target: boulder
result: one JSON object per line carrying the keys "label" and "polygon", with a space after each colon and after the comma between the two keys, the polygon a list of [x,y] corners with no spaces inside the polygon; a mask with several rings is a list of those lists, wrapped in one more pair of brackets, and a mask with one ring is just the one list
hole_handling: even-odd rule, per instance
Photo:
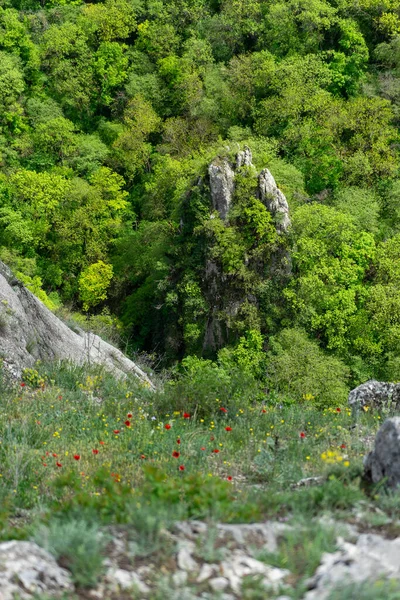
{"label": "boulder", "polygon": [[96,335],[82,330],[73,331],[57,317],[16,278],[5,264],[0,261],[0,359],[4,360],[10,372],[19,378],[22,370],[33,366],[37,360],[45,361],[66,359],[78,364],[89,363],[100,364],[117,376],[134,375],[150,388],[154,388],[153,384],[142,370],[119,350]]}
{"label": "boulder", "polygon": [[366,406],[377,409],[388,408],[390,406],[396,409],[400,404],[400,384],[381,382],[374,380],[370,380],[351,391],[348,398],[348,402],[352,409],[353,413]]}
{"label": "boulder", "polygon": [[67,593],[72,593],[74,588],[69,572],[58,566],[54,558],[46,551],[34,543],[21,541],[11,541],[0,544],[0,600],[14,600],[17,596],[21,600],[36,597],[51,596],[52,598],[62,596]]}
{"label": "boulder", "polygon": [[400,484],[400,417],[393,417],[385,421],[378,432],[375,441],[375,448],[364,458],[364,471],[365,479],[375,484],[385,479],[386,485],[393,488]]}

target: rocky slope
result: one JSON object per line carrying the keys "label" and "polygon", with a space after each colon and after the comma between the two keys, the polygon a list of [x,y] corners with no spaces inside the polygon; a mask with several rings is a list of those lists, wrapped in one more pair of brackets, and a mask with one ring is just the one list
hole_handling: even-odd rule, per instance
{"label": "rocky slope", "polygon": [[58,318],[15,277],[7,266],[0,261],[0,355],[5,365],[15,376],[19,376],[24,368],[32,367],[38,359],[45,361],[66,359],[78,364],[86,362],[100,364],[118,376],[133,374],[149,387],[154,387],[146,374],[120,351],[93,333],[81,331],[77,333],[73,331]]}

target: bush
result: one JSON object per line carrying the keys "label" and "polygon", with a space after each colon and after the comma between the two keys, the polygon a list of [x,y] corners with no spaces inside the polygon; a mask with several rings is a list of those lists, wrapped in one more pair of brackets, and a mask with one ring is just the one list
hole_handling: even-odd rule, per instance
{"label": "bush", "polygon": [[103,559],[102,552],[106,541],[99,531],[98,526],[94,524],[89,524],[85,521],[76,519],[64,522],[54,520],[47,526],[39,526],[34,535],[34,541],[52,554],[59,561],[71,571],[75,584],[82,587],[92,587],[96,585],[103,568]]}
{"label": "bush", "polygon": [[347,381],[349,377],[349,370],[342,361],[323,352],[315,341],[310,340],[303,329],[284,329],[277,337],[271,339],[271,350],[268,356],[268,367],[267,371],[269,383],[274,390],[280,394],[285,395],[296,401],[306,401],[311,400],[320,407],[335,406],[346,403],[349,390],[347,386]]}
{"label": "bush", "polygon": [[260,391],[260,386],[254,376],[249,373],[247,369],[241,367],[233,361],[223,364],[190,356],[182,360],[180,372],[176,373],[176,379],[166,383],[164,397],[159,398],[157,402],[159,409],[186,411],[193,415],[202,416],[209,416],[218,413],[221,407],[234,409],[236,405],[243,406],[258,398]]}

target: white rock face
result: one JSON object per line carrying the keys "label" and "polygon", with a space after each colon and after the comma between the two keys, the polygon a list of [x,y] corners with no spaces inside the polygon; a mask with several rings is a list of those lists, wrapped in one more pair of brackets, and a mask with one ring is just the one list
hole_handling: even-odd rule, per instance
{"label": "white rock face", "polygon": [[[244,150],[237,153],[235,165],[230,163],[227,158],[217,158],[210,164],[208,169],[210,185],[211,196],[213,208],[218,211],[222,220],[226,221],[231,204],[235,188],[235,180],[236,172],[243,167],[253,167],[252,160],[252,154],[250,148],[245,146]],[[277,186],[274,178],[268,169],[263,169],[259,175],[258,180],[258,194],[261,200],[275,219],[277,231],[281,233],[286,233],[291,224],[289,213],[289,207],[286,198],[282,192]]]}
{"label": "white rock face", "polygon": [[400,579],[400,538],[389,540],[385,539],[380,536],[371,534],[361,534],[358,539],[356,545],[341,541],[340,548],[336,553],[323,555],[322,561],[315,574],[308,582],[308,587],[312,589],[305,595],[304,600],[326,600],[334,588],[339,586],[354,583],[360,583],[370,580],[374,580],[382,578],[391,578]]}
{"label": "white rock face", "polygon": [[216,159],[210,164],[208,170],[210,181],[210,189],[213,208],[219,212],[221,219],[225,220],[231,205],[234,188],[234,180],[235,174],[230,164],[226,158],[222,159]]}
{"label": "white rock face", "polygon": [[393,417],[385,421],[379,430],[376,437],[374,450],[367,455],[364,460],[365,478],[375,484],[384,479],[387,486],[394,488],[400,485],[400,417]]}
{"label": "white rock face", "polygon": [[277,230],[282,233],[287,231],[291,223],[289,216],[289,207],[286,198],[282,192],[277,186],[274,178],[268,169],[263,169],[259,176],[259,189],[261,201],[263,202],[271,214],[275,217]]}
{"label": "white rock face", "polygon": [[0,600],[13,600],[18,595],[22,600],[32,598],[35,593],[39,596],[47,594],[53,597],[61,596],[67,592],[73,592],[74,588],[68,571],[58,566],[53,557],[47,552],[34,543],[21,541],[11,541],[0,544]]}
{"label": "white rock face", "polygon": [[78,364],[82,364],[86,362],[100,364],[118,376],[122,376],[131,373],[138,377],[142,382],[152,388],[154,387],[145,373],[133,362],[126,357],[123,353],[94,334],[85,332],[75,333],[59,319],[37,298],[20,282],[16,279],[6,265],[0,261],[0,358],[5,359],[10,370],[19,375],[22,369],[33,366],[36,360],[55,360],[68,359]]}
{"label": "white rock face", "polygon": [[252,153],[249,147],[245,146],[243,151],[239,151],[236,157],[236,168],[238,169],[244,166],[248,167],[252,166]]}

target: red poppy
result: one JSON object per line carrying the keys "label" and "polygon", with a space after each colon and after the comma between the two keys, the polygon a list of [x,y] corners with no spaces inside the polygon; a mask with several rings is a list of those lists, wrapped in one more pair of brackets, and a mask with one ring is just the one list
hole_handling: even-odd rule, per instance
{"label": "red poppy", "polygon": [[218,449],[213,449],[212,452],[216,454],[220,452],[220,450]]}
{"label": "red poppy", "polygon": [[99,450],[97,449],[92,449],[92,453],[95,455],[97,455],[99,452]]}
{"label": "red poppy", "polygon": [[46,452],[46,456],[49,456],[50,454],[47,450]]}
{"label": "red poppy", "polygon": [[174,458],[178,458],[180,455],[181,454],[177,451],[173,451],[172,454],[172,455]]}
{"label": "red poppy", "polygon": [[62,464],[60,462],[56,462],[56,466],[58,467],[62,467]]}
{"label": "red poppy", "polygon": [[219,410],[224,413],[227,413],[228,412],[226,408],[222,407],[220,407]]}
{"label": "red poppy", "polygon": [[187,419],[190,418],[190,414],[185,412],[183,414],[183,418]]}
{"label": "red poppy", "polygon": [[184,465],[180,465],[179,467],[179,471],[184,471],[185,470],[185,466]]}
{"label": "red poppy", "polygon": [[304,432],[300,432],[299,436],[301,436],[299,437],[303,439],[307,436],[306,435]]}
{"label": "red poppy", "polygon": [[61,395],[57,397],[59,398],[58,399],[62,400],[60,399],[62,399],[62,395]]}
{"label": "red poppy", "polygon": [[202,452],[203,451],[207,449],[205,447],[201,447]]}
{"label": "red poppy", "polygon": [[127,420],[123,423],[127,426],[125,427],[129,427],[131,426],[131,422],[128,420]]}
{"label": "red poppy", "polygon": [[47,467],[47,463],[43,463],[41,464],[45,467]]}
{"label": "red poppy", "polygon": [[101,445],[104,445],[106,443],[103,441],[99,441],[100,446]]}
{"label": "red poppy", "polygon": [[341,411],[342,410],[338,407],[337,409],[336,407],[336,412],[340,413]]}
{"label": "red poppy", "polygon": [[127,416],[130,420],[131,419],[133,415],[130,413],[128,413]]}
{"label": "red poppy", "polygon": [[79,454],[76,454],[72,457],[76,460],[79,461],[81,457],[80,456]]}
{"label": "red poppy", "polygon": [[57,454],[56,453],[52,453],[53,458],[54,457],[57,457]]}
{"label": "red poppy", "polygon": [[36,421],[36,424],[40,425],[41,423],[41,421]]}
{"label": "red poppy", "polygon": [[181,440],[178,438],[176,441],[176,442],[179,446],[181,444]]}
{"label": "red poppy", "polygon": [[346,447],[345,443],[344,445],[343,443],[340,447],[341,449],[345,449]]}
{"label": "red poppy", "polygon": [[214,441],[215,439],[215,437],[214,436],[210,436],[210,441]]}
{"label": "red poppy", "polygon": [[262,411],[262,413],[266,413],[267,411],[267,410],[263,408]]}
{"label": "red poppy", "polygon": [[232,476],[227,476],[227,480],[230,481],[232,481],[233,477],[232,479]]}
{"label": "red poppy", "polygon": [[168,423],[166,424],[164,425],[166,426],[164,426],[166,430],[167,430],[171,429],[171,425]]}
{"label": "red poppy", "polygon": [[140,458],[143,459],[145,459],[146,458],[144,454],[142,454]]}
{"label": "red poppy", "polygon": [[228,426],[224,428],[226,429],[225,430],[228,432],[232,431],[232,428],[229,426]]}
{"label": "red poppy", "polygon": [[27,385],[23,382],[21,383],[20,384],[21,387],[25,387]]}
{"label": "red poppy", "polygon": [[113,433],[117,435],[118,434],[120,433],[120,430],[113,430]]}

